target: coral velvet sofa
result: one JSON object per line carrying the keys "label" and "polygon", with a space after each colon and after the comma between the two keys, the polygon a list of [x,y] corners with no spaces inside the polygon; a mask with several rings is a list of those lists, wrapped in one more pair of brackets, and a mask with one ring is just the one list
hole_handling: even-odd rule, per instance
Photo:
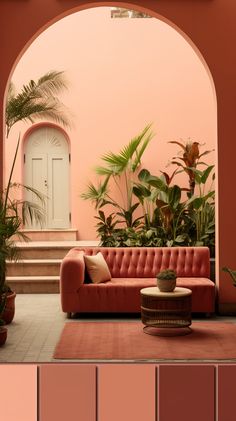
{"label": "coral velvet sofa", "polygon": [[[68,317],[73,313],[95,313],[100,312],[117,313],[122,312],[129,313],[140,312],[140,289],[156,285],[156,274],[161,270],[168,268],[174,269],[177,273],[177,286],[188,288],[192,290],[192,312],[212,313],[215,309],[215,285],[209,278],[210,264],[208,247],[168,247],[148,248],[142,247],[119,248],[97,247],[77,247],[70,250],[62,261],[60,273],[60,287],[62,310],[67,313]],[[87,280],[83,254],[94,255],[100,251],[103,255],[111,272],[112,280],[97,284],[92,283]]]}

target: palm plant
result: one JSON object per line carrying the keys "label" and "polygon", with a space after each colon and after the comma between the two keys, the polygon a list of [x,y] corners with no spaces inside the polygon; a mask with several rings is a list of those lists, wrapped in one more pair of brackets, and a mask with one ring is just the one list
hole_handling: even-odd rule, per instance
{"label": "palm plant", "polygon": [[[139,223],[140,218],[133,219],[133,215],[136,209],[140,205],[137,203],[133,204],[133,187],[135,183],[142,156],[148,144],[153,136],[153,134],[150,130],[151,125],[147,125],[139,135],[134,138],[117,154],[110,152],[102,156],[102,160],[106,163],[106,166],[102,166],[96,167],[96,173],[101,176],[105,177],[104,181],[99,183],[97,188],[93,183],[89,184],[86,192],[81,195],[82,198],[86,200],[90,200],[95,203],[95,208],[98,209],[106,205],[111,205],[118,210],[116,214],[122,219],[118,222],[124,222],[128,227],[137,226]],[[122,203],[120,203],[111,196],[109,192],[109,182],[112,178],[120,194]],[[123,193],[121,187],[122,183],[124,184],[125,188]]]}
{"label": "palm plant", "polygon": [[[21,231],[21,227],[28,221],[32,222],[35,221],[41,225],[44,217],[44,198],[42,194],[31,187],[18,183],[12,183],[12,179],[20,142],[20,136],[19,136],[13,161],[9,177],[6,188],[0,192],[0,297],[2,291],[7,289],[6,282],[6,260],[15,260],[17,257],[17,250],[14,239],[16,235],[26,240],[27,238]],[[63,105],[58,98],[57,94],[67,87],[64,72],[51,71],[40,77],[37,82],[32,80],[26,85],[24,85],[18,94],[12,82],[10,84],[7,97],[5,114],[6,132],[7,137],[9,137],[10,130],[17,122],[21,121],[34,123],[36,119],[45,119],[52,120],[65,126],[69,126],[70,124],[65,112]],[[32,192],[38,204],[22,199],[16,199],[15,194],[16,189],[26,190]]]}
{"label": "palm plant", "polygon": [[0,291],[4,291],[7,288],[5,284],[6,278],[6,260],[17,260],[18,252],[14,239],[15,236],[23,238],[24,240],[28,238],[21,231],[22,224],[29,220],[35,220],[41,224],[44,216],[43,207],[28,201],[20,199],[16,199],[14,194],[11,196],[11,192],[21,187],[32,192],[33,194],[42,205],[44,204],[44,197],[36,190],[30,187],[22,185],[18,183],[13,183],[11,182],[16,159],[19,147],[20,139],[18,137],[17,147],[15,153],[11,170],[7,186],[1,193],[0,198]]}
{"label": "palm plant", "polygon": [[54,71],[50,71],[38,79],[38,81],[31,80],[28,84],[23,86],[20,92],[17,94],[13,82],[10,83],[7,97],[5,114],[6,116],[6,135],[9,136],[9,132],[13,125],[20,121],[22,121],[34,123],[35,120],[40,119],[49,119],[65,126],[70,126],[69,120],[66,115],[64,107],[61,102],[57,97],[57,94],[67,87],[67,83],[64,76],[64,72]]}

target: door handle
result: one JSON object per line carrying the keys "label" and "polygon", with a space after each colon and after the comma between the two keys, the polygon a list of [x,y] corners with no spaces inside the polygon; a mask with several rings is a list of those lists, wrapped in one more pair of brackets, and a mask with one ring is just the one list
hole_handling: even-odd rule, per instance
{"label": "door handle", "polygon": [[47,181],[48,180],[44,180],[44,184],[46,188],[48,186]]}

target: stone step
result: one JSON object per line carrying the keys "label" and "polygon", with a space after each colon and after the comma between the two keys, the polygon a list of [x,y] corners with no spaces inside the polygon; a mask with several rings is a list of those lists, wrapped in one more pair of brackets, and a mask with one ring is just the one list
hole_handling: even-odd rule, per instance
{"label": "stone step", "polygon": [[94,246],[98,245],[98,241],[56,241],[52,242],[38,241],[31,241],[27,242],[16,242],[17,247],[19,251],[19,259],[62,259],[67,253],[70,249],[74,247],[87,246]]}
{"label": "stone step", "polygon": [[16,244],[19,251],[18,262],[7,262],[7,281],[13,290],[19,293],[59,293],[59,277],[60,265],[63,258],[71,248],[78,246],[97,246],[99,242],[97,241],[84,241],[40,241],[18,242]]}
{"label": "stone step", "polygon": [[32,293],[59,293],[59,276],[7,276],[6,280],[11,289],[17,293],[25,293],[23,294]]}
{"label": "stone step", "polygon": [[78,233],[77,229],[46,229],[38,230],[26,229],[22,229],[22,233],[23,233],[32,241],[76,241],[78,238]]}
{"label": "stone step", "polygon": [[19,260],[15,262],[7,262],[7,276],[59,276],[60,270],[60,266],[62,259],[28,259],[26,260]]}

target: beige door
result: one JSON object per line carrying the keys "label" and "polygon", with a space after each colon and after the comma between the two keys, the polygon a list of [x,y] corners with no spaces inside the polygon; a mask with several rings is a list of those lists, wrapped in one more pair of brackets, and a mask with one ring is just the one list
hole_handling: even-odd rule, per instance
{"label": "beige door", "polygon": [[[69,154],[68,143],[62,132],[52,127],[46,127],[44,126],[36,129],[31,133],[26,141],[24,155],[24,183],[36,189],[45,196],[45,203],[46,213],[45,222],[43,228],[53,228],[51,229],[69,228],[70,224],[69,193]],[[27,200],[35,201],[35,196],[31,193],[27,193]],[[40,228],[34,225],[32,228]]]}

